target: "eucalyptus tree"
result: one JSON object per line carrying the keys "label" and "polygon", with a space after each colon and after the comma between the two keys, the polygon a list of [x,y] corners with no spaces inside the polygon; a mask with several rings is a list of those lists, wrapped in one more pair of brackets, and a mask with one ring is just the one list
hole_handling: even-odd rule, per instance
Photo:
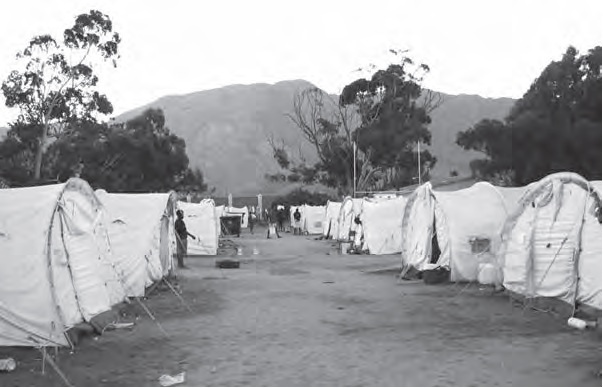
{"label": "eucalyptus tree", "polygon": [[17,108],[21,111],[16,122],[20,125],[29,125],[39,128],[35,153],[33,178],[39,181],[42,166],[43,156],[50,138],[58,136],[80,122],[95,122],[99,116],[113,113],[113,107],[106,95],[100,93],[97,89],[99,79],[95,70],[99,62],[109,62],[115,67],[119,57],[118,50],[120,39],[119,33],[113,31],[113,25],[109,16],[94,10],[76,17],[73,26],[64,30],[61,40],[47,34],[33,37],[25,48],[16,55],[20,68],[12,71],[2,85],[2,90],[8,108]]}

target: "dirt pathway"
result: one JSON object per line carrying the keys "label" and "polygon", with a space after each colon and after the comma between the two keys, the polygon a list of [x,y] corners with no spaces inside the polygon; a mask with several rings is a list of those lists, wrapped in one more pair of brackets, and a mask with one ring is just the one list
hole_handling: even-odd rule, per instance
{"label": "dirt pathway", "polygon": [[[330,242],[285,234],[281,240],[267,240],[261,235],[243,236],[239,241],[243,247],[243,264],[241,270],[224,270],[225,279],[206,265],[197,267],[200,281],[211,282],[213,290],[223,298],[223,308],[214,314],[189,318],[181,326],[209,329],[210,335],[197,341],[182,337],[187,356],[188,385],[233,386],[249,385],[260,386],[457,385],[601,385],[591,372],[600,365],[601,343],[594,333],[576,332],[550,315],[514,308],[506,298],[492,295],[476,286],[464,290],[459,286],[427,286],[420,282],[398,284],[393,273],[378,270],[398,266],[399,256],[339,256]],[[252,255],[253,248],[258,248],[260,255]]]}
{"label": "dirt pathway", "polygon": [[[166,290],[154,296],[147,301],[170,336],[166,338],[148,318],[142,316],[133,332],[113,332],[83,344],[76,357],[64,357],[60,363],[77,385],[156,385],[160,374],[187,371],[185,386],[396,386],[453,385],[590,386],[601,385],[601,379],[593,375],[601,366],[601,340],[597,333],[576,331],[551,315],[513,307],[505,296],[494,296],[474,285],[465,290],[459,285],[429,286],[419,282],[398,283],[391,269],[399,263],[399,256],[340,256],[330,242],[286,234],[280,239],[266,239],[263,233],[245,234],[234,240],[243,247],[241,269],[215,269],[214,258],[189,258],[188,263],[191,269],[182,273],[180,285],[195,313],[189,312]],[[36,380],[23,376],[17,382],[38,385]]]}

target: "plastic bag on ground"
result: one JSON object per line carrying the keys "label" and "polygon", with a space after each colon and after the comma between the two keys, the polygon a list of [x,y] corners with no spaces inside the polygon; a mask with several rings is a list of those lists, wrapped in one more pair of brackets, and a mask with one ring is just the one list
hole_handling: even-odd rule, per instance
{"label": "plastic bag on ground", "polygon": [[185,372],[182,372],[178,374],[173,376],[167,375],[163,375],[159,378],[159,382],[161,386],[168,387],[166,386],[171,386],[182,383],[185,381]]}

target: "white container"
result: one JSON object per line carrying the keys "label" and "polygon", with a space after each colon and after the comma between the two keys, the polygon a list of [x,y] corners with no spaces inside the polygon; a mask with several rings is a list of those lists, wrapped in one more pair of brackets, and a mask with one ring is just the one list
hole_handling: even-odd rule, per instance
{"label": "white container", "polygon": [[351,244],[348,242],[341,242],[340,245],[340,254],[347,254],[349,249],[350,249]]}
{"label": "white container", "polygon": [[238,256],[242,256],[243,252],[243,249],[240,247],[238,247],[237,250],[237,254]]}
{"label": "white container", "polygon": [[0,371],[10,372],[16,369],[16,363],[14,359],[12,358],[9,358],[5,359],[0,359]]}
{"label": "white container", "polygon": [[567,324],[571,327],[581,330],[585,329],[587,327],[587,323],[584,320],[573,317],[572,317],[570,318],[569,318]]}

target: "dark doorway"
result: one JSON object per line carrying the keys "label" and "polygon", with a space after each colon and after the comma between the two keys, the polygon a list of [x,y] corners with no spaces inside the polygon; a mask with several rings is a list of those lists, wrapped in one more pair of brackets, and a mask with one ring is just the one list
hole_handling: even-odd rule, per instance
{"label": "dark doorway", "polygon": [[434,215],[432,228],[432,232],[431,247],[432,245],[431,257],[429,263],[432,264],[436,264],[441,254],[441,250],[439,246],[437,232],[435,215]]}

